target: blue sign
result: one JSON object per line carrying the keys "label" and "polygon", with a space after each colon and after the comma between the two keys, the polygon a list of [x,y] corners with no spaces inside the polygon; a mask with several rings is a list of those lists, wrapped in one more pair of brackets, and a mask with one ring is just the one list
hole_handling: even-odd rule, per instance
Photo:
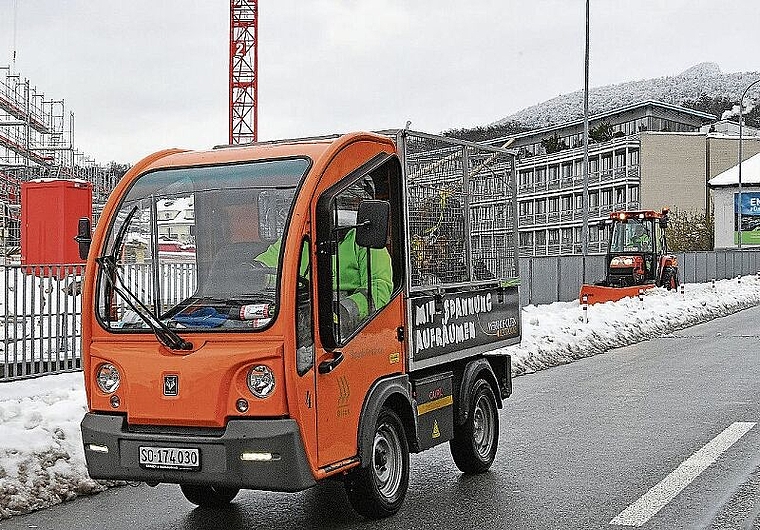
{"label": "blue sign", "polygon": [[741,222],[742,238],[742,243],[753,244],[760,244],[760,192],[741,192],[741,209],[739,202],[739,193],[734,193],[734,243],[738,242],[739,230],[739,222]]}

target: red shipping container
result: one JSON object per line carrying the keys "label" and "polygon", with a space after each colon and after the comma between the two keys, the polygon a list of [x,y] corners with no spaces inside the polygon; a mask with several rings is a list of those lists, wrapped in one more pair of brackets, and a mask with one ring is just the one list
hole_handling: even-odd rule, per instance
{"label": "red shipping container", "polygon": [[74,238],[77,234],[79,218],[86,217],[92,220],[92,186],[89,182],[77,180],[49,179],[40,179],[21,183],[21,250],[22,264],[32,265],[69,264],[79,264],[85,262],[79,256],[78,245]]}

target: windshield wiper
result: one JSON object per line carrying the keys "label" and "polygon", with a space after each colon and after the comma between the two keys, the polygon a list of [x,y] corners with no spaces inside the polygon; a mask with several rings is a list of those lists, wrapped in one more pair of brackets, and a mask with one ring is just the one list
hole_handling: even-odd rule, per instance
{"label": "windshield wiper", "polygon": [[120,295],[125,302],[150,328],[154,333],[159,341],[170,349],[177,350],[191,350],[193,345],[167,326],[164,322],[154,316],[150,311],[142,302],[124,283],[118,272],[115,261],[114,256],[103,256],[96,258],[96,262],[105,270],[108,283],[110,284],[113,291]]}
{"label": "windshield wiper", "polygon": [[106,278],[113,291],[120,295],[125,302],[150,328],[161,343],[173,350],[190,350],[194,346],[171,329],[159,319],[155,317],[136,295],[125,285],[118,271],[116,264],[117,256],[127,229],[139,207],[134,206],[125,219],[123,224],[114,239],[114,246],[110,255],[103,256],[96,258],[96,262],[106,271]]}

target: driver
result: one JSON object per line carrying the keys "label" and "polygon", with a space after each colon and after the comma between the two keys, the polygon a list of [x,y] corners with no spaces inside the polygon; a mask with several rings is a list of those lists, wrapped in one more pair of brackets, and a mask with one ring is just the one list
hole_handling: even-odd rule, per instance
{"label": "driver", "polygon": [[[367,253],[370,252],[372,299],[375,308],[380,309],[388,303],[393,289],[393,278],[390,254],[386,248],[370,249],[357,245],[355,224],[359,204],[362,200],[374,198],[375,193],[374,184],[370,176],[357,181],[337,196],[335,200],[337,226],[341,235],[337,250],[337,256],[333,257],[333,270],[336,270],[336,257],[339,268],[337,281],[336,274],[333,274],[333,289],[336,293],[340,315],[336,315],[336,322],[340,320],[340,336],[345,337],[351,334],[370,313],[368,294],[369,280],[367,274]],[[255,260],[269,267],[276,268],[280,252],[281,240],[277,239],[266,251],[256,256]],[[303,275],[308,275],[303,262],[300,269]],[[340,292],[336,291],[339,284]]]}
{"label": "driver", "polygon": [[634,229],[634,234],[631,241],[641,251],[646,251],[651,250],[651,239],[642,224],[638,224]]}

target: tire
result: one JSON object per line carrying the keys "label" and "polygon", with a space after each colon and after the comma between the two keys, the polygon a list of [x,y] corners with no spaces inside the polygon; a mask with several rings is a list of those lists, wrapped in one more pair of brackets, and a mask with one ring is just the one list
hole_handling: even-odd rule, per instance
{"label": "tire", "polygon": [[662,279],[662,284],[668,291],[677,289],[679,285],[678,272],[674,269],[669,267],[663,270]]}
{"label": "tire", "polygon": [[345,480],[345,488],[350,502],[356,512],[370,519],[378,519],[394,515],[400,508],[403,503],[408,487],[410,469],[408,444],[404,429],[399,416],[391,409],[382,407],[375,428],[371,460],[367,466],[355,469],[348,473]]}
{"label": "tire", "polygon": [[478,379],[474,384],[468,409],[467,419],[463,425],[454,427],[454,437],[449,443],[452,456],[457,467],[465,474],[476,474],[486,472],[493,463],[498,446],[499,424],[497,402],[490,384],[485,379]]}
{"label": "tire", "polygon": [[180,487],[183,494],[189,502],[201,507],[208,508],[222,508],[228,506],[238,493],[240,489],[216,486],[204,486],[181,484]]}

